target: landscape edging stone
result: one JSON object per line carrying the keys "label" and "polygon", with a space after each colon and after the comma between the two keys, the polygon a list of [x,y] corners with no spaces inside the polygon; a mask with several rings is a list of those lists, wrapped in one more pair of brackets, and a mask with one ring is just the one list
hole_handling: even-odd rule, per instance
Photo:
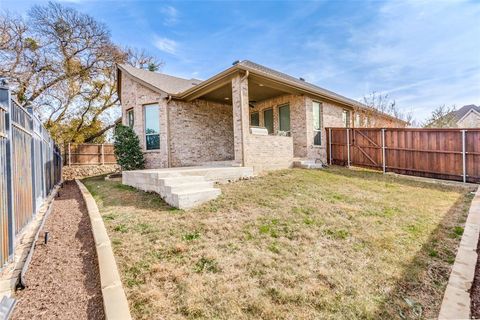
{"label": "landscape edging stone", "polygon": [[93,197],[81,181],[76,178],[76,182],[84,199],[91,222],[92,230],[96,248],[99,270],[105,315],[107,320],[132,320],[128,304],[114,256],[110,240],[101,216],[99,212],[98,207]]}
{"label": "landscape edging stone", "polygon": [[470,290],[473,283],[478,255],[477,250],[480,227],[480,186],[476,192],[471,204],[465,225],[463,234],[445,292],[438,318],[439,319],[470,319],[470,314],[471,303]]}

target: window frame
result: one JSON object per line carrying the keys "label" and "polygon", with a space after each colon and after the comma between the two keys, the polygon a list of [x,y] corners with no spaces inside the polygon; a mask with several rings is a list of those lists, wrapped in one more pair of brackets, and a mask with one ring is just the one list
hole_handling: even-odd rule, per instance
{"label": "window frame", "polygon": [[[148,103],[150,104],[145,104],[143,105],[144,123],[144,132],[145,150],[148,151],[155,151],[160,150],[160,108],[158,103]],[[158,111],[158,133],[148,133],[147,135],[147,108],[153,106],[157,107]],[[147,140],[147,136],[158,136],[158,148],[149,149],[148,146]]]}
{"label": "window frame", "polygon": [[[267,130],[269,135],[275,134],[274,133],[275,130],[274,125],[274,115],[273,108],[267,108],[263,110],[263,125]],[[271,111],[272,116],[271,117],[271,132],[269,131],[266,125],[265,120],[266,119],[265,114],[267,111]]]}
{"label": "window frame", "polygon": [[[133,107],[131,108],[126,110],[127,126],[130,126],[128,127],[133,128],[134,124],[135,117],[134,115],[134,111]],[[131,124],[130,121],[130,120],[132,120]],[[130,117],[131,114],[131,119]]]}
{"label": "window frame", "polygon": [[[287,132],[290,136],[291,132],[291,116],[290,104],[288,103],[284,103],[286,104],[282,104],[277,107],[278,111],[278,131]],[[289,129],[290,130],[282,130],[281,111],[282,108],[286,108],[284,107],[288,107]]]}
{"label": "window frame", "polygon": [[[346,109],[342,109],[342,118],[343,126],[346,128],[350,128],[350,110]],[[343,119],[343,115],[345,114],[345,119]]]}
{"label": "window frame", "polygon": [[[254,111],[256,112],[251,112],[250,115],[250,126],[257,127],[261,126],[260,125],[260,120],[259,113],[260,115],[259,111]],[[255,126],[252,122],[252,116],[256,114],[257,116],[257,123]]]}
{"label": "window frame", "polygon": [[[312,121],[314,136],[314,140],[313,145],[316,146],[322,146],[323,141],[322,136],[323,115],[323,103],[319,101],[313,100],[312,103]],[[314,112],[315,104],[318,104],[319,112],[319,118],[318,116],[319,124],[319,129],[315,129],[315,119],[313,116]],[[318,144],[316,138],[319,133],[319,142]]]}

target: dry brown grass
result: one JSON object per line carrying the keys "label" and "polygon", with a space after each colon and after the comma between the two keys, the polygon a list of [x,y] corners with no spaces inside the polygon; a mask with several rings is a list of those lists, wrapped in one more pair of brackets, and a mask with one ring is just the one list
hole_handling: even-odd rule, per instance
{"label": "dry brown grass", "polygon": [[429,184],[375,173],[334,167],[327,170],[287,170],[274,172],[263,177],[222,186],[223,196],[199,208],[187,212],[170,208],[158,196],[134,190],[117,182],[89,178],[85,183],[96,199],[110,235],[133,315],[138,319],[359,319],[382,318],[422,318],[435,317],[438,311],[472,195],[464,188]]}

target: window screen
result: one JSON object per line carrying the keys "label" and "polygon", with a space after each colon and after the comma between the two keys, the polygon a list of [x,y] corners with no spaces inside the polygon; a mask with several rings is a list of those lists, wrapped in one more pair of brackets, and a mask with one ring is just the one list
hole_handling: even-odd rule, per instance
{"label": "window screen", "polygon": [[269,134],[272,134],[273,132],[273,109],[268,109],[264,111],[264,125],[266,129],[267,129]]}
{"label": "window screen", "polygon": [[159,105],[145,105],[145,126],[146,146],[146,150],[152,150],[159,149],[160,147],[159,130],[160,132],[160,122]]}
{"label": "window screen", "polygon": [[250,114],[250,125],[253,126],[259,126],[259,114],[258,112],[254,112]]}
{"label": "window screen", "polygon": [[285,105],[280,107],[279,108],[279,127],[280,131],[290,132],[290,110],[289,105]]}

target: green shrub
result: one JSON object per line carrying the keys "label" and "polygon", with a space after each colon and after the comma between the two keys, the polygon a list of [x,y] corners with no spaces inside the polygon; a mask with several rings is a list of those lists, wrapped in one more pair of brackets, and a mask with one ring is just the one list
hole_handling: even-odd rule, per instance
{"label": "green shrub", "polygon": [[127,126],[120,125],[115,128],[114,152],[118,164],[121,166],[122,170],[128,170],[143,169],[145,161],[144,158],[143,153],[140,146],[140,142],[138,137],[133,130],[133,129]]}

